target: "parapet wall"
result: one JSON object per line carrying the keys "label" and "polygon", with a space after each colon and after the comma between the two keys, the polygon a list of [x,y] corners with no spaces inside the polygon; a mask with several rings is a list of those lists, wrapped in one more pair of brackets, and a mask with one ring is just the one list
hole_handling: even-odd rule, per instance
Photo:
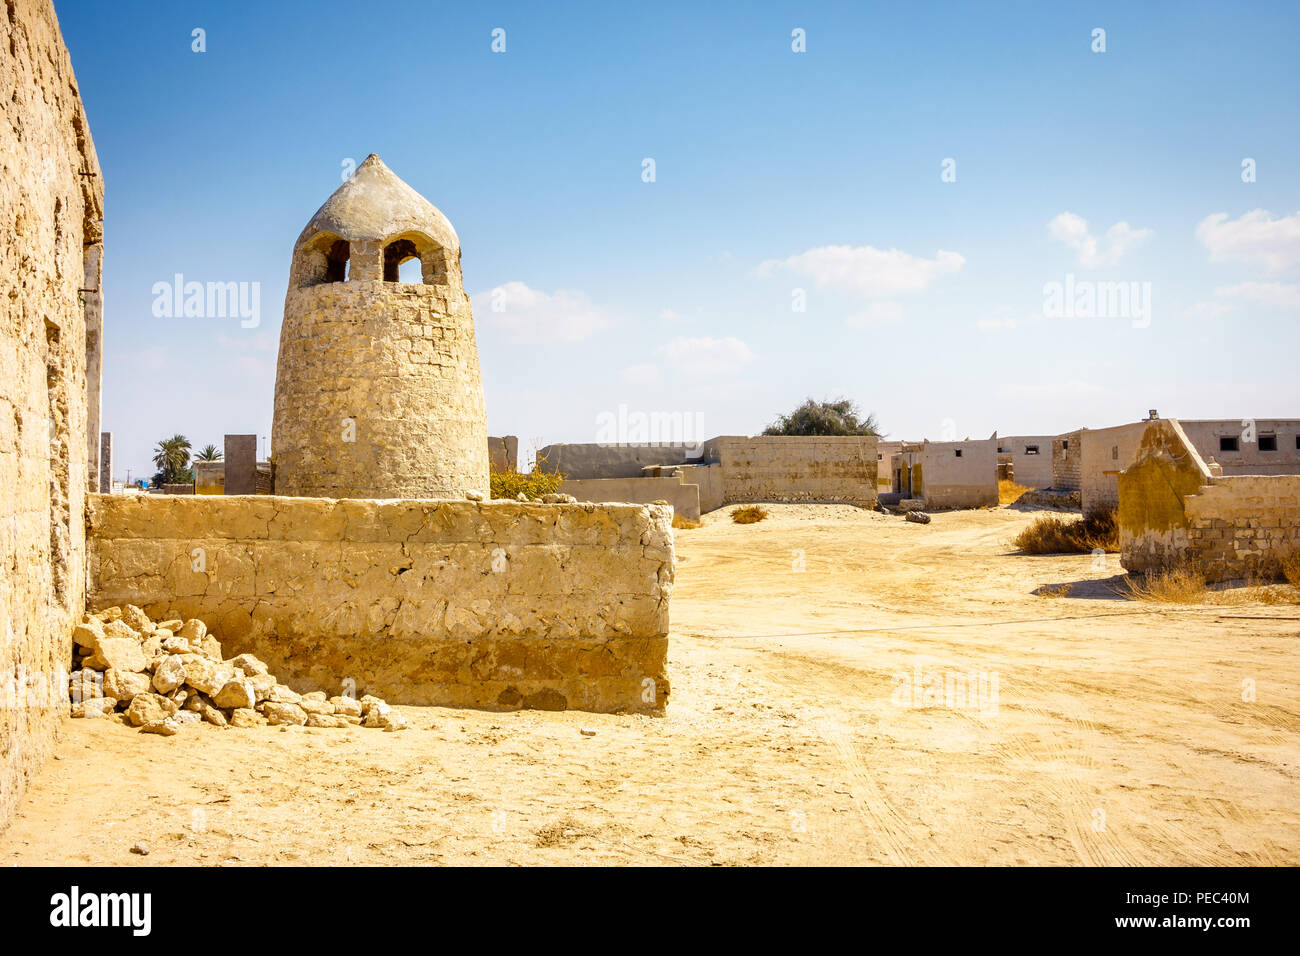
{"label": "parapet wall", "polygon": [[1286,475],[1218,477],[1212,474],[1176,420],[1153,422],[1145,431],[1135,462],[1118,476],[1121,564],[1131,572],[1146,572],[1188,563],[1201,567],[1210,581],[1275,577],[1281,560],[1300,549],[1300,476]]}
{"label": "parapet wall", "polygon": [[505,709],[527,708],[662,713],[668,692],[665,664],[674,557],[670,508],[633,505],[553,505],[509,501],[336,499],[214,496],[167,497],[94,495],[89,506],[90,605],[93,610],[132,602],[154,615],[206,620],[229,654],[253,652],[296,690],[338,692],[340,679],[351,678],[358,694],[373,693],[392,702]]}
{"label": "parapet wall", "polygon": [[844,502],[873,507],[877,494],[877,439],[872,436],[765,436],[747,437],[727,436],[713,439],[705,444],[707,459],[721,464],[723,503],[766,501],[787,502],[810,501]]}
{"label": "parapet wall", "polygon": [[675,514],[689,520],[698,521],[701,514],[700,488],[696,485],[684,483],[680,475],[629,478],[589,479],[563,479],[559,492],[572,495],[581,502],[621,502],[650,504],[660,500],[667,501],[673,508]]}

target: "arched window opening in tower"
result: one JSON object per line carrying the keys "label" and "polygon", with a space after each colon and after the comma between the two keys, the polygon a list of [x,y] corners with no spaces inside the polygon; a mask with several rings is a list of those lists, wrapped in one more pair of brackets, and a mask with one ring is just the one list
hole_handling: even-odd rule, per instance
{"label": "arched window opening in tower", "polygon": [[336,240],[330,247],[326,255],[325,282],[343,282],[348,280],[350,262],[350,247],[347,240]]}
{"label": "arched window opening in tower", "polygon": [[424,280],[422,262],[415,243],[409,239],[399,239],[387,244],[384,253],[384,281],[420,285]]}

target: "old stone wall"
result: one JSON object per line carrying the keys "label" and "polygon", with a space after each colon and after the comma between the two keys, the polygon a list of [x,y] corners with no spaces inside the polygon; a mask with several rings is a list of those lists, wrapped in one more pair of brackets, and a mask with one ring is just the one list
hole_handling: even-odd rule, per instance
{"label": "old stone wall", "polygon": [[870,436],[758,436],[754,437],[722,436],[705,442],[706,459],[720,463],[724,503],[821,501],[851,503],[873,507],[877,494],[877,438]]}
{"label": "old stone wall", "polygon": [[71,662],[70,630],[83,611],[85,580],[84,503],[87,490],[98,486],[100,303],[102,252],[103,185],[78,88],[52,5],[48,0],[10,0],[0,18],[0,71],[3,75],[5,121],[0,123],[0,298],[6,317],[0,328],[0,636],[0,828],[7,824],[19,796],[49,753],[57,723],[67,714],[66,700],[52,699],[49,691]]}
{"label": "old stone wall", "polygon": [[707,513],[722,507],[724,498],[722,475],[722,466],[718,463],[706,463],[704,464],[691,464],[675,466],[674,471],[682,476],[683,484],[695,484],[698,488],[700,512]]}
{"label": "old stone wall", "polygon": [[514,501],[321,499],[217,496],[167,497],[97,495],[90,501],[90,602],[94,610],[132,602],[154,615],[205,620],[231,654],[251,652],[296,690],[338,692],[339,679],[352,679],[358,694],[373,693],[392,702],[505,709],[531,708],[661,713],[668,693],[665,664],[674,557],[670,509],[663,506],[523,503]]}
{"label": "old stone wall", "polygon": [[1276,577],[1281,560],[1300,551],[1300,476],[1288,475],[1215,477],[1176,420],[1153,422],[1145,431],[1135,461],[1118,478],[1121,563],[1128,571],[1143,572],[1190,563],[1203,569],[1210,581]]}
{"label": "old stone wall", "polygon": [[1268,475],[1300,473],[1300,421],[1292,419],[1180,420],[1180,424],[1188,439],[1205,460],[1213,459],[1222,466],[1224,475]]}
{"label": "old stone wall", "polygon": [[1079,491],[1081,487],[1081,471],[1080,466],[1082,429],[1056,437],[1052,441],[1052,489],[1059,491]]}
{"label": "old stone wall", "polygon": [[700,489],[697,485],[684,483],[681,476],[595,479],[563,479],[559,492],[572,495],[580,501],[601,502],[623,502],[649,504],[662,500],[668,501],[677,515],[689,520],[699,520],[701,513]]}
{"label": "old stone wall", "polygon": [[629,444],[561,443],[542,447],[537,454],[537,466],[539,470],[551,473],[562,473],[567,477],[577,479],[640,478],[644,466],[653,465],[680,464],[692,457],[699,457],[702,448],[697,444]]}
{"label": "old stone wall", "polygon": [[500,473],[518,471],[518,436],[488,436],[489,465],[492,471]]}

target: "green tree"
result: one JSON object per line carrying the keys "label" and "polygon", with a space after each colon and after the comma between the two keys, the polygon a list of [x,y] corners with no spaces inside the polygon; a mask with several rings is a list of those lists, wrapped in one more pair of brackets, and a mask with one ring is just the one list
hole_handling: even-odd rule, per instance
{"label": "green tree", "polygon": [[223,451],[211,444],[207,444],[194,456],[194,461],[207,462],[221,461],[223,458]]}
{"label": "green tree", "polygon": [[872,435],[883,438],[875,413],[863,415],[854,402],[844,398],[828,402],[818,402],[810,398],[788,415],[782,415],[764,430],[764,435],[803,436],[832,435]]}
{"label": "green tree", "polygon": [[153,460],[155,465],[159,470],[152,478],[151,483],[153,487],[159,487],[164,484],[179,484],[192,483],[194,479],[193,471],[189,468],[191,444],[185,436],[178,434],[161,441],[156,446]]}

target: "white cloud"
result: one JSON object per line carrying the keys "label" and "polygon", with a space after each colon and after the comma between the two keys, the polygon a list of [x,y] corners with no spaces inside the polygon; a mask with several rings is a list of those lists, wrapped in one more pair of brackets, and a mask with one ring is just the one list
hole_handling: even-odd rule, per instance
{"label": "white cloud", "polygon": [[657,350],[666,360],[680,370],[692,373],[715,374],[731,374],[739,371],[755,359],[755,355],[745,343],[733,337],[721,338],[693,338],[679,337],[668,342]]}
{"label": "white cloud", "polygon": [[634,385],[647,385],[656,383],[660,377],[658,365],[650,363],[639,363],[624,368],[619,372],[621,380]]}
{"label": "white cloud", "polygon": [[1270,272],[1277,272],[1300,265],[1300,211],[1289,217],[1274,218],[1270,212],[1260,209],[1243,214],[1237,221],[1230,220],[1227,212],[1209,215],[1196,226],[1195,235],[1209,250],[1211,261],[1218,262],[1235,260],[1262,267]]}
{"label": "white cloud", "polygon": [[782,260],[766,260],[759,265],[758,274],[765,277],[780,269],[811,280],[817,288],[837,291],[864,298],[877,298],[922,290],[941,276],[960,270],[965,262],[964,257],[955,252],[939,250],[933,259],[914,256],[896,249],[883,250],[872,247],[821,246]]}
{"label": "white cloud", "polygon": [[1240,303],[1249,302],[1268,308],[1289,309],[1300,309],[1300,285],[1289,283],[1264,283],[1248,281],[1236,285],[1219,287],[1214,290],[1215,300],[1197,302],[1188,310],[1189,314],[1216,317],[1236,310]]}
{"label": "white cloud", "polygon": [[680,323],[688,321],[688,317],[671,309],[666,308],[660,311],[659,318],[663,321],[673,323]]}
{"label": "white cloud", "polygon": [[854,314],[845,319],[845,325],[850,328],[860,329],[877,327],[901,322],[903,318],[902,307],[898,302],[888,301],[879,301],[872,303],[863,311]]}
{"label": "white cloud", "polygon": [[1129,251],[1154,234],[1151,229],[1134,229],[1125,221],[1117,222],[1108,229],[1104,236],[1106,247],[1103,252],[1100,242],[1090,233],[1087,220],[1066,210],[1047,223],[1051,239],[1063,242],[1075,250],[1080,265],[1088,269],[1115,265]]}
{"label": "white cloud", "polygon": [[1231,303],[1222,301],[1202,301],[1196,303],[1188,309],[1186,314],[1193,316],[1201,316],[1209,318],[1216,318],[1228,313],[1235,311],[1235,305]]}
{"label": "white cloud", "polygon": [[577,341],[587,338],[612,324],[613,320],[608,313],[591,303],[585,294],[577,291],[557,290],[551,294],[532,289],[522,282],[513,281],[474,296],[473,304],[476,320],[500,330],[512,342],[528,344]]}

